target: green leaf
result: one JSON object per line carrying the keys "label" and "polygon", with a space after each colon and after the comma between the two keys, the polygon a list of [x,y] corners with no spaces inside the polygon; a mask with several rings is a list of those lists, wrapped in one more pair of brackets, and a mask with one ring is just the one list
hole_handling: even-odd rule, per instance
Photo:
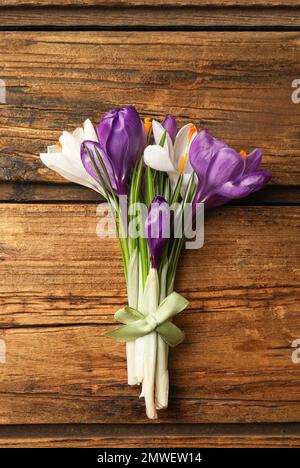
{"label": "green leaf", "polygon": [[171,203],[169,204],[177,203],[180,197],[183,180],[183,175],[182,173],[180,174],[175,187],[174,192],[171,199]]}
{"label": "green leaf", "polygon": [[149,207],[155,196],[154,185],[153,172],[151,168],[152,167],[147,166],[146,169],[145,191],[145,199],[147,207]]}
{"label": "green leaf", "polygon": [[195,174],[196,173],[192,172],[186,189],[183,201],[183,208],[186,203],[190,203],[192,200],[194,194],[195,188],[194,180],[195,178]]}
{"label": "green leaf", "polygon": [[164,172],[159,171],[158,174],[157,183],[157,187],[158,195],[163,196],[164,194],[164,186],[165,176],[166,176]]}
{"label": "green leaf", "polygon": [[90,160],[93,166],[95,172],[98,178],[100,184],[104,193],[104,195],[107,201],[111,200],[110,199],[110,196],[107,190],[102,176],[96,163],[95,162],[93,157],[89,149],[85,144],[84,146],[88,154]]}
{"label": "green leaf", "polygon": [[151,143],[152,132],[153,133],[152,127],[151,125],[150,132],[149,130],[147,141],[149,146]]}
{"label": "green leaf", "polygon": [[143,158],[141,158],[141,159],[138,166],[136,176],[134,191],[133,196],[133,203],[136,203],[141,200],[140,193],[141,183],[142,179],[143,165]]}
{"label": "green leaf", "polygon": [[[96,146],[94,146],[95,151],[97,156],[97,158],[100,164],[104,174],[105,180],[110,190],[112,198],[115,204],[117,209],[120,228],[121,232],[121,237],[118,230],[119,238],[122,245],[122,256],[124,264],[125,272],[127,278],[129,258],[129,250],[124,223],[122,213],[120,209],[119,203],[113,189],[111,181],[105,165],[103,160]],[[105,187],[104,181],[103,180],[99,170],[91,155],[89,154],[90,158],[93,162],[93,165],[96,171],[96,167],[98,176],[102,179],[103,183],[102,187]],[[105,188],[106,192],[107,192],[106,188]]]}
{"label": "green leaf", "polygon": [[[134,202],[134,193],[135,189],[136,181],[137,168],[135,167],[132,175],[130,187],[129,204],[129,208]],[[130,254],[131,256],[136,249],[137,245],[137,240],[136,238],[131,236],[130,230],[128,231],[129,241],[129,246]],[[132,218],[133,220],[133,215],[129,214],[128,218],[129,224],[129,229],[130,229]]]}
{"label": "green leaf", "polygon": [[165,180],[164,194],[164,198],[165,198],[168,204],[170,204],[171,192],[171,187],[170,178],[168,177],[166,177]]}
{"label": "green leaf", "polygon": [[167,133],[166,129],[163,134],[159,143],[160,146],[163,147],[165,143],[167,134]]}

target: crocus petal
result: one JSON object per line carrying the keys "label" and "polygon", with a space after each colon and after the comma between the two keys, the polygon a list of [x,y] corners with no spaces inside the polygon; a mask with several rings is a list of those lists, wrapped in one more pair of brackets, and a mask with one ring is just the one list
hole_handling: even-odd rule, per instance
{"label": "crocus petal", "polygon": [[127,192],[127,180],[133,168],[137,163],[142,154],[146,144],[146,135],[145,128],[137,112],[133,106],[127,106],[121,109],[115,109],[106,113],[96,129],[100,145],[107,156],[110,162],[114,172],[119,194]]}
{"label": "crocus petal", "polygon": [[177,183],[179,178],[180,174],[177,170],[167,171],[170,180],[171,186],[171,193],[173,194]]}
{"label": "crocus petal", "polygon": [[[62,146],[62,152],[64,156],[64,160],[68,162],[70,170],[72,167],[72,173],[76,174],[83,179],[87,179],[91,182],[89,173],[87,174],[82,162],[81,155],[81,144],[74,136],[67,132],[63,132],[59,140]],[[82,137],[85,133],[77,131],[77,135],[81,134]],[[92,185],[95,185],[94,180]],[[98,182],[97,178],[95,182]]]}
{"label": "crocus petal", "polygon": [[[180,176],[180,173],[177,171],[169,171],[168,174],[170,180],[171,186],[171,193],[173,194],[177,183]],[[186,192],[186,189],[190,179],[190,173],[183,172],[185,173],[182,173],[183,178],[182,179],[181,191],[181,195],[183,198]]]}
{"label": "crocus petal", "polygon": [[80,132],[82,137],[85,134],[76,128],[76,138],[71,133],[64,131],[60,137],[59,141],[62,147],[62,152],[64,155],[65,159],[69,161],[70,165],[74,167],[74,170],[81,172],[83,169],[80,157],[80,149],[81,143],[79,137]]}
{"label": "crocus petal", "polygon": [[159,145],[150,145],[145,148],[144,155],[144,160],[145,164],[156,170],[165,172],[174,171],[175,169],[171,160],[170,159],[168,149],[164,148]]}
{"label": "crocus petal", "polygon": [[[159,145],[162,138],[165,132],[165,129],[158,121],[154,120],[152,122],[152,127],[154,139],[156,145]],[[174,165],[174,153],[173,144],[171,139],[168,133],[166,133],[166,139],[164,144],[164,148],[169,154],[169,158]]]}
{"label": "crocus petal", "polygon": [[[179,131],[176,138],[174,146],[174,163],[177,168],[181,158],[184,154],[185,154],[189,152],[189,148],[192,142],[196,136],[197,135],[196,131],[193,135],[189,144],[188,145],[188,140],[190,132],[191,126],[194,125],[190,123],[188,124],[183,126]],[[190,168],[190,164],[186,167]],[[187,160],[186,165],[188,161],[189,160]]]}
{"label": "crocus petal", "polygon": [[177,124],[176,120],[173,115],[168,115],[163,122],[162,125],[168,133],[173,143],[175,142],[175,140],[177,132]]}
{"label": "crocus petal", "polygon": [[189,181],[190,181],[191,173],[185,173],[187,172],[183,173],[183,179],[182,183],[181,192],[182,197],[184,197]]}
{"label": "crocus petal", "polygon": [[231,199],[244,197],[255,191],[259,190],[270,180],[271,176],[267,171],[259,171],[257,169],[261,161],[262,154],[260,149],[255,150],[245,159],[238,153],[234,150],[230,148],[223,142],[216,139],[205,130],[200,132],[194,140],[190,148],[189,155],[191,164],[197,175],[198,179],[198,188],[194,200],[194,204],[199,203],[204,203],[206,208],[217,206],[225,203]]}
{"label": "crocus petal", "polygon": [[64,153],[68,153],[72,154],[73,153],[78,152],[78,148],[80,148],[81,141],[84,141],[79,139],[79,134],[80,132],[83,139],[84,135],[84,134],[82,129],[76,129],[72,134],[66,131],[63,131],[62,135],[59,137],[59,141],[62,147],[62,152]]}
{"label": "crocus petal", "polygon": [[93,164],[90,158],[90,154],[93,159],[102,177],[106,187],[109,191],[109,186],[106,180],[100,163],[96,153],[96,149],[97,149],[104,163],[109,176],[110,181],[116,194],[117,190],[115,179],[114,172],[110,162],[100,145],[100,144],[93,141],[83,141],[81,148],[81,160],[84,167],[88,174],[99,184],[100,184],[98,175],[95,171]]}
{"label": "crocus petal", "polygon": [[156,196],[152,202],[149,208],[147,217],[145,223],[145,231],[151,256],[152,267],[158,269],[160,264],[161,259],[170,236],[170,207],[164,198],[160,196]]}
{"label": "crocus petal", "polygon": [[[72,134],[68,134],[71,135],[73,140],[73,141],[80,145],[81,143],[84,139],[84,132],[83,128],[79,127],[74,130]],[[64,132],[67,134],[69,133],[68,132]]]}
{"label": "crocus petal", "polygon": [[244,169],[245,164],[243,158],[235,151],[230,148],[225,147],[219,150],[210,161],[207,169],[204,186],[205,186],[205,191],[211,190],[216,187],[220,187],[221,186],[228,181],[234,180],[239,177],[242,173]]}
{"label": "crocus petal", "polygon": [[[229,201],[230,201],[230,198],[215,194],[211,194],[205,201],[201,201],[203,202],[206,210],[209,209],[223,205]],[[200,203],[202,203],[201,202],[197,202]]]}
{"label": "crocus petal", "polygon": [[198,134],[191,143],[189,151],[189,160],[191,165],[195,171],[197,175],[200,180],[205,176],[207,168],[211,160],[218,151],[222,148],[229,147],[222,141],[218,140],[211,135],[210,136],[209,132],[205,129],[198,133]]}
{"label": "crocus petal", "polygon": [[260,149],[255,149],[246,157],[245,162],[245,166],[244,173],[247,174],[249,173],[257,170],[261,162],[262,158],[262,150]]}
{"label": "crocus petal", "polygon": [[236,199],[244,197],[249,195],[254,192],[259,190],[265,186],[269,182],[271,178],[271,174],[267,171],[258,170],[253,172],[250,174],[245,175],[235,182],[228,182],[218,189],[216,195],[224,197],[228,199]]}
{"label": "crocus petal", "polygon": [[[56,145],[50,145],[52,146],[48,146],[46,155],[48,153],[52,153],[56,154],[60,153],[60,154],[62,153],[62,149]],[[44,154],[46,153],[41,153]]]}
{"label": "crocus petal", "polygon": [[[84,129],[80,128],[75,129],[73,133],[71,133],[64,131],[59,139],[61,147],[57,145],[52,145],[48,147],[48,152],[40,155],[42,161],[46,166],[60,174],[63,177],[75,183],[83,185],[101,193],[101,189],[95,181],[86,171],[81,162],[80,149],[81,143],[84,138],[86,124],[89,128],[89,132],[91,133],[91,127],[93,128],[91,121],[86,121],[84,125]],[[97,137],[94,130],[93,136]]]}
{"label": "crocus petal", "polygon": [[52,152],[42,153],[41,152],[40,157],[44,165],[53,170],[63,177],[72,182],[85,186],[94,190],[101,193],[101,189],[90,177],[82,166],[82,171],[77,171],[76,169],[65,156],[63,153],[59,152],[56,153]]}
{"label": "crocus petal", "polygon": [[98,138],[94,127],[90,119],[86,119],[83,126],[84,134],[84,140],[88,140],[98,142]]}

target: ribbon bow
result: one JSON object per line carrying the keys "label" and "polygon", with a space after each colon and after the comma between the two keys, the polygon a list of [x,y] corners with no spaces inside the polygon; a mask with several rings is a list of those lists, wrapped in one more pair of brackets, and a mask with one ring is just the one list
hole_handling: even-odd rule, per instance
{"label": "ribbon bow", "polygon": [[103,334],[107,336],[113,337],[118,341],[124,342],[136,340],[138,338],[147,335],[155,330],[170,347],[174,347],[179,344],[184,340],[184,334],[170,319],[185,309],[189,302],[175,291],[165,298],[154,313],[145,315],[135,309],[128,306],[117,311],[114,316],[117,321],[126,325],[105,333]]}

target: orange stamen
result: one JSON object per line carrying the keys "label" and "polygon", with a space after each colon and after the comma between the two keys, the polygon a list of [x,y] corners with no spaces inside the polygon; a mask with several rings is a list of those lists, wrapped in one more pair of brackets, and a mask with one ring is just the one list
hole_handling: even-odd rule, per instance
{"label": "orange stamen", "polygon": [[58,141],[57,140],[56,145],[59,149],[62,149],[62,146],[60,142]]}
{"label": "orange stamen", "polygon": [[152,123],[151,118],[147,117],[144,118],[144,123],[146,134],[147,138],[152,127]]}
{"label": "orange stamen", "polygon": [[195,126],[194,125],[190,125],[189,133],[188,135],[185,153],[181,156],[180,161],[178,167],[178,172],[181,173],[184,171],[184,168],[187,161],[188,155],[188,151],[191,140],[194,134],[197,130]]}
{"label": "orange stamen", "polygon": [[245,150],[241,150],[240,153],[240,155],[243,156],[241,157],[245,159],[247,156],[247,154]]}

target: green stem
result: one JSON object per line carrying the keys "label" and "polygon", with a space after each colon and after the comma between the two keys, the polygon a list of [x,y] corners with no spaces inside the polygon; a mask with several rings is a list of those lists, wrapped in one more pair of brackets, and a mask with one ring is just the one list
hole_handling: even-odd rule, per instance
{"label": "green stem", "polygon": [[154,185],[153,172],[151,168],[152,167],[147,166],[146,169],[145,191],[145,199],[147,207],[149,207],[155,196]]}
{"label": "green stem", "polygon": [[171,199],[171,205],[178,202],[181,192],[182,185],[183,181],[183,174],[180,174],[179,178],[178,179],[175,187],[174,192]]}
{"label": "green stem", "polygon": [[126,230],[124,225],[123,214],[116,196],[114,192],[110,178],[103,160],[96,146],[94,148],[99,162],[103,171],[105,178],[106,181],[110,190],[114,202],[115,202],[118,213],[118,217],[121,231],[122,246],[123,245],[126,268],[126,271],[128,271],[129,257],[129,250],[128,246]]}

